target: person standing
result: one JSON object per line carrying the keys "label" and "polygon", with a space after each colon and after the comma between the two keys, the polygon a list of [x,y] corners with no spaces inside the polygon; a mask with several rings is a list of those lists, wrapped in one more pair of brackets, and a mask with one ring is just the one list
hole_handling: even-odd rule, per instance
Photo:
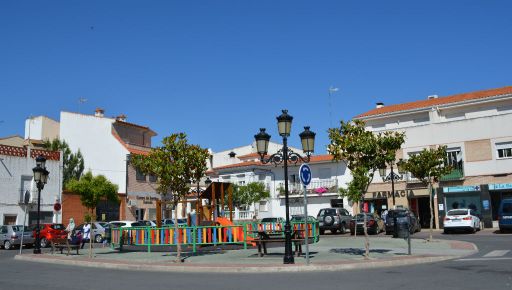
{"label": "person standing", "polygon": [[72,218],[70,218],[69,222],[65,230],[66,230],[67,234],[67,239],[70,240],[72,239],[73,234],[75,227],[74,219]]}
{"label": "person standing", "polygon": [[83,234],[81,248],[82,250],[84,247],[85,243],[90,241],[91,233],[91,226],[89,222],[86,222],[84,226],[83,227]]}

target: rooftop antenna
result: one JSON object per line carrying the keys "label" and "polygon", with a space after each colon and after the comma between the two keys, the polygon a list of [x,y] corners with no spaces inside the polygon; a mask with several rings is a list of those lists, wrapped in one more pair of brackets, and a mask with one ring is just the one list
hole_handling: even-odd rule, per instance
{"label": "rooftop antenna", "polygon": [[82,97],[81,96],[78,100],[79,105],[78,110],[79,114],[80,112],[81,105],[85,103],[86,101],[87,103],[87,99]]}
{"label": "rooftop antenna", "polygon": [[338,91],[340,89],[336,88],[338,87],[330,86],[328,91],[329,93],[329,101],[328,99],[329,105],[329,119],[330,125],[329,123],[329,128],[331,128],[333,127],[332,122],[332,94]]}

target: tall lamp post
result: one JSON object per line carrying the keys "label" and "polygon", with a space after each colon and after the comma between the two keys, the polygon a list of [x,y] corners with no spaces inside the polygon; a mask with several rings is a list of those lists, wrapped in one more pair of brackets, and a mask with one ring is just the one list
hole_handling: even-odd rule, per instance
{"label": "tall lamp post", "polygon": [[47,182],[47,180],[49,173],[45,166],[46,159],[42,156],[38,156],[36,159],[36,167],[33,168],[33,173],[34,181],[36,184],[38,191],[37,215],[36,238],[35,243],[35,247],[33,253],[36,254],[41,254],[40,235],[40,211],[41,195],[41,191],[44,187]]}
{"label": "tall lamp post", "polygon": [[[395,174],[393,168],[394,162],[391,162],[390,165],[391,171],[389,175],[385,176],[386,171],[386,167],[379,168],[379,173],[381,177],[384,182],[389,181],[391,181],[391,186],[392,200],[393,210],[395,207],[395,193],[394,184],[395,180],[401,180],[402,178],[402,173],[400,168],[400,164],[403,162],[401,158],[398,163],[397,162],[399,173],[400,174]],[[394,235],[396,235],[397,231],[397,221],[396,214],[393,214],[393,223]]]}
{"label": "tall lamp post", "polygon": [[283,147],[276,153],[266,158],[265,157],[268,151],[268,147],[271,136],[265,132],[266,128],[261,128],[259,133],[254,136],[256,141],[257,151],[260,156],[260,160],[264,164],[271,162],[276,165],[283,164],[284,166],[285,192],[285,209],[286,213],[285,230],[285,249],[284,264],[294,264],[294,258],[292,253],[291,232],[291,227],[289,217],[289,203],[288,180],[288,161],[295,163],[302,161],[306,163],[310,161],[310,157],[314,150],[314,145],[315,133],[309,130],[309,126],[304,127],[304,131],[300,135],[303,151],[307,155],[304,157],[298,154],[289,149],[287,145],[287,139],[290,135],[293,117],[288,114],[287,110],[282,110],[282,114],[277,117],[279,135],[283,138]]}

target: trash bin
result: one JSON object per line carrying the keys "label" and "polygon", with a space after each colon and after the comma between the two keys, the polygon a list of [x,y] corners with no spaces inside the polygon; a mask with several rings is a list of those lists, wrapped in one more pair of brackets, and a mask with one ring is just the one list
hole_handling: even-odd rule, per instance
{"label": "trash bin", "polygon": [[395,231],[393,233],[393,238],[404,238],[404,239],[408,238],[410,233],[409,228],[409,223],[405,223],[401,222],[403,223],[397,223],[395,227]]}

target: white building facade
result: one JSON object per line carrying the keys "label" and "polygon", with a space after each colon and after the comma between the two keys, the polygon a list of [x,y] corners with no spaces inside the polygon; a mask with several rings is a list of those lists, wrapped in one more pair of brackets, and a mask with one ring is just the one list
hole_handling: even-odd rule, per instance
{"label": "white building facade", "polygon": [[[35,158],[40,155],[44,156],[47,160],[45,166],[49,172],[48,181],[41,193],[40,204],[40,212],[41,222],[46,223],[58,223],[62,222],[61,216],[60,212],[54,212],[54,204],[61,199],[62,163],[60,156],[60,152],[53,152],[30,148],[0,145],[0,212],[1,224],[6,225],[22,224],[29,225],[37,223],[37,210],[38,190],[33,179],[33,173],[32,169],[36,166]],[[29,204],[24,204],[24,197],[27,191],[30,195]]]}
{"label": "white building facade", "polygon": [[[512,129],[510,125],[512,121],[512,87],[501,88],[442,97],[430,96],[424,100],[396,105],[384,106],[381,102],[377,108],[355,117],[365,121],[368,129],[375,132],[392,131],[401,131],[406,133],[405,143],[398,153],[397,160],[401,158],[407,159],[411,155],[423,149],[446,145],[448,151],[446,161],[454,169],[451,173],[441,178],[438,189],[434,194],[435,219],[437,227],[442,226],[442,219],[447,210],[466,207],[476,208],[482,215],[486,227],[491,227],[497,216],[497,207],[503,198],[512,197]],[[420,221],[430,217],[425,212],[429,207],[427,190],[408,174],[399,174],[401,179],[395,185],[397,205],[409,207],[420,216]],[[377,176],[366,197],[367,202],[376,208],[385,204],[390,208],[391,202],[390,185]],[[389,167],[386,174],[390,174]]]}
{"label": "white building facade", "polygon": [[[250,219],[254,216],[260,219],[267,217],[285,217],[284,170],[282,164],[278,166],[271,164],[262,164],[253,144],[246,147],[251,149],[249,153],[244,155],[236,154],[236,149],[228,150],[213,154],[213,160],[221,160],[226,155],[229,161],[220,166],[214,163],[212,169],[206,173],[212,180],[231,183],[239,185],[245,185],[252,182],[262,182],[270,193],[270,198],[262,201],[245,209],[236,209],[235,219]],[[351,179],[350,173],[343,162],[333,162],[331,156],[326,155],[312,156],[309,164],[312,170],[312,182],[306,187],[308,202],[308,215],[315,216],[321,208],[335,207],[343,207],[352,213],[352,205],[345,199],[339,198],[339,187],[345,187]],[[288,168],[289,206],[291,215],[299,215],[304,214],[304,191],[299,179],[299,168],[302,163],[289,163]],[[275,143],[268,147],[274,150],[268,153],[273,154],[283,146]],[[301,152],[300,150],[292,149],[296,152]]]}

